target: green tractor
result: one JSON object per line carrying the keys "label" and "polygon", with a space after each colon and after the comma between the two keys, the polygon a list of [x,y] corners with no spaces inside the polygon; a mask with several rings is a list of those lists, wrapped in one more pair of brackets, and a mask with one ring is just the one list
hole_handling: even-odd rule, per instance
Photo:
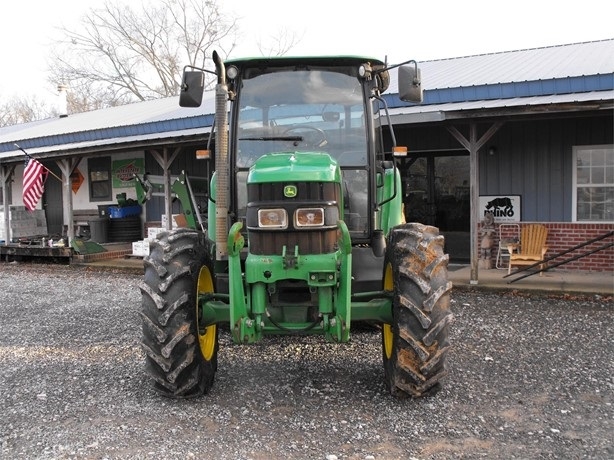
{"label": "green tractor", "polygon": [[[385,385],[392,395],[403,397],[419,397],[436,391],[445,372],[445,360],[449,347],[448,330],[452,317],[448,307],[451,285],[447,277],[448,256],[443,252],[444,240],[435,227],[404,221],[401,177],[394,157],[408,153],[406,148],[397,147],[385,100],[382,95],[390,83],[390,70],[397,67],[399,98],[417,103],[423,98],[418,67],[413,60],[392,67],[378,60],[361,57],[269,58],[237,59],[224,62],[214,53],[216,83],[215,96],[215,120],[207,151],[215,162],[206,210],[197,208],[188,175],[183,173],[173,185],[173,192],[180,199],[187,226],[159,234],[144,261],[144,281],[141,285],[143,340],[147,369],[157,391],[168,397],[187,398],[206,394],[212,387],[217,366],[219,328],[228,327],[235,344],[253,344],[267,335],[321,335],[325,341],[349,342],[352,322],[376,324],[381,330]],[[204,92],[206,70],[188,66],[184,72],[180,106],[200,107]],[[148,193],[146,182],[136,181],[141,197]],[[384,142],[393,143],[386,152]]]}

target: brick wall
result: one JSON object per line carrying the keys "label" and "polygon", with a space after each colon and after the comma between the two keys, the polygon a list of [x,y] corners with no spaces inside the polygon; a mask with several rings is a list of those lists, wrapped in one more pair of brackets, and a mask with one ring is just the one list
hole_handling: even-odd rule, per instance
{"label": "brick wall", "polygon": [[[546,243],[548,250],[546,258],[552,257],[557,253],[570,249],[580,244],[608,233],[614,231],[614,224],[574,223],[547,223],[540,223],[548,228],[548,235]],[[602,272],[607,271],[614,272],[614,245],[608,248],[556,267],[563,270],[577,270]],[[598,248],[604,245],[614,242],[614,237],[610,236],[609,238],[599,241],[561,256],[548,263],[551,265],[569,259]],[[494,268],[499,242],[499,225],[496,224],[495,240],[491,254]],[[501,234],[502,238],[512,238],[517,236],[516,231],[510,226],[505,225]],[[520,222],[520,226],[527,224],[532,222]]]}

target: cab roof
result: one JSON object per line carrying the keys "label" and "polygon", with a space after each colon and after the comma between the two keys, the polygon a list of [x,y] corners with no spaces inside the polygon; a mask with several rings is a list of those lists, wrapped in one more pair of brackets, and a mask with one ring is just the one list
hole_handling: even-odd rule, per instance
{"label": "cab roof", "polygon": [[368,62],[374,65],[386,65],[383,61],[371,57],[361,56],[313,56],[291,57],[283,56],[281,57],[271,57],[265,58],[261,57],[232,59],[225,61],[225,66],[232,65],[243,68],[248,67],[285,67],[293,65],[318,66],[337,66],[341,67],[350,66],[356,66]]}

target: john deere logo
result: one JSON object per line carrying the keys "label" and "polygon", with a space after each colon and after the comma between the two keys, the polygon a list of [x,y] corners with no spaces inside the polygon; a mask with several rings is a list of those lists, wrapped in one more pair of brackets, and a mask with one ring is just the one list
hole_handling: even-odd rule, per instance
{"label": "john deere logo", "polygon": [[290,198],[296,197],[297,193],[297,189],[296,186],[292,185],[286,185],[284,188],[284,196]]}

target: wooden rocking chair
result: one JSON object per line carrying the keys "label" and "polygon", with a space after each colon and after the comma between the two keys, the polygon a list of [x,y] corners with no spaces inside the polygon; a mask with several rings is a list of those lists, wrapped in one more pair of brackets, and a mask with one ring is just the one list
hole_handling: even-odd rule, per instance
{"label": "wooden rocking chair", "polygon": [[[548,249],[546,242],[548,230],[544,225],[532,224],[522,227],[519,244],[508,244],[509,259],[508,274],[510,274],[512,265],[532,265],[543,260]],[[541,264],[540,269],[545,268]],[[542,276],[542,271],[539,275]]]}

